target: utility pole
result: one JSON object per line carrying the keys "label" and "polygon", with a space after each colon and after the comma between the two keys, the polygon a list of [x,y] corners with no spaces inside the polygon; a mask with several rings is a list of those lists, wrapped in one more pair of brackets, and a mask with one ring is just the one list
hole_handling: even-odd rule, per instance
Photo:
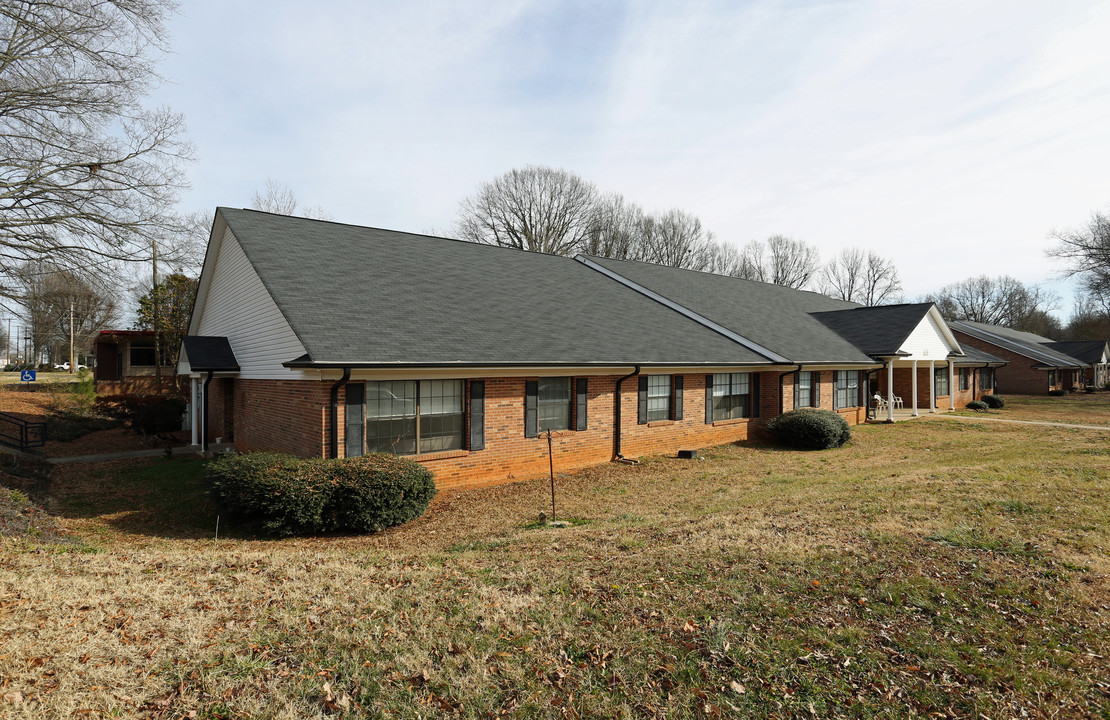
{"label": "utility pole", "polygon": [[11,326],[11,322],[12,318],[10,317],[8,318],[7,337],[7,364],[12,364],[12,356],[11,349],[12,345]]}
{"label": "utility pole", "polygon": [[155,369],[157,392],[160,396],[162,390],[161,356],[160,349],[160,321],[157,272],[157,240],[152,239],[153,283],[152,292],[154,337]]}
{"label": "utility pole", "polygon": [[71,374],[75,372],[74,343],[74,303],[71,299],[69,318],[69,371]]}

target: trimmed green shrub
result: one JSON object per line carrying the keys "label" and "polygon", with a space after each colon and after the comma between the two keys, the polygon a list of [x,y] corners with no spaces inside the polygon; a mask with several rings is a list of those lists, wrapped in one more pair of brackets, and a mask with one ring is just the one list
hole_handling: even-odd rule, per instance
{"label": "trimmed green shrub", "polygon": [[767,424],[766,429],[782,443],[788,446],[803,449],[826,449],[840,447],[850,439],[851,431],[847,421],[837,413],[827,410],[803,408],[790,411],[774,418]]}
{"label": "trimmed green shrub", "polygon": [[151,395],[118,395],[96,397],[95,404],[98,411],[105,415],[123,420],[131,429],[145,436],[168,434],[182,429],[182,420],[186,406],[186,400],[175,396]]}
{"label": "trimmed green shrub", "polygon": [[972,410],[979,412],[987,411],[988,405],[985,401],[974,400],[967,403],[966,408]]}
{"label": "trimmed green shrub", "polygon": [[336,531],[373,532],[406,522],[423,514],[436,491],[431,472],[414,461],[388,454],[376,454],[344,459],[304,459],[276,453],[255,453],[219,457],[208,464],[207,475],[215,499],[231,514],[250,527],[271,535],[311,534]]}
{"label": "trimmed green shrub", "polygon": [[1067,393],[1067,391],[1060,389],[1055,389],[1051,390],[1047,393],[1051,396],[1065,396]]}
{"label": "trimmed green shrub", "polygon": [[989,394],[983,396],[981,399],[990,409],[1000,409],[1004,407],[1004,399],[997,395]]}

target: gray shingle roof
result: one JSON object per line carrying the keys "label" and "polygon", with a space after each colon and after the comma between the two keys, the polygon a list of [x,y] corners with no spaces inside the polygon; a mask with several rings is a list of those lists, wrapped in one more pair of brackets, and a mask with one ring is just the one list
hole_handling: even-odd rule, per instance
{"label": "gray shingle roof", "polygon": [[838,300],[819,294],[755,281],[630,261],[592,257],[588,259],[683,306],[745,338],[794,362],[815,363],[874,364],[873,360],[862,350],[818,320],[812,313],[859,308],[857,304]]}
{"label": "gray shingle roof", "polygon": [[968,321],[950,321],[949,325],[953,330],[962,331],[971,336],[1029,358],[1046,367],[1084,367],[1086,363],[1068,355],[1057,351],[1043,344],[1051,341],[1040,336],[1000,326]]}
{"label": "gray shingle roof", "polygon": [[1106,340],[1092,340],[1088,341],[1070,341],[1045,343],[1050,349],[1060,352],[1089,364],[1096,364],[1101,363],[1108,346]]}
{"label": "gray shingle roof", "polygon": [[764,357],[599,274],[572,259],[420,235],[235,209],[218,209],[272,297],[308,351],[309,363],[425,365],[616,365],[649,364],[716,365],[768,362]]}
{"label": "gray shingle roof", "polygon": [[192,371],[234,371],[240,369],[227,337],[199,336],[185,336],[182,340],[186,356]]}
{"label": "gray shingle roof", "polygon": [[842,337],[870,355],[893,355],[899,350],[913,331],[927,315],[933,303],[920,303],[870,307],[856,307],[848,309],[814,313],[815,317]]}

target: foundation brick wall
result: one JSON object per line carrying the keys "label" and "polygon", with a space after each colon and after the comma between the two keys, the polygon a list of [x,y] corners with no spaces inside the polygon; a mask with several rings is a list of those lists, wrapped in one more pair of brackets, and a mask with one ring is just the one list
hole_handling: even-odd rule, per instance
{"label": "foundation brick wall", "polygon": [[1048,387],[1048,371],[1033,369],[1036,361],[1001,347],[986,342],[962,332],[954,331],[959,342],[986,352],[1007,361],[1008,364],[995,370],[995,380],[998,393],[1029,394],[1046,394],[1051,389],[1064,389],[1064,373],[1057,373],[1057,384],[1052,388]]}

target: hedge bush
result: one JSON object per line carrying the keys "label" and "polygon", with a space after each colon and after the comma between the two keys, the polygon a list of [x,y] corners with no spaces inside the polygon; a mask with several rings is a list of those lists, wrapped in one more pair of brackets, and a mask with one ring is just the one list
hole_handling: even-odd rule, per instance
{"label": "hedge bush", "polygon": [[117,395],[96,397],[95,402],[98,410],[103,414],[123,420],[130,428],[145,436],[168,434],[182,429],[182,420],[186,406],[186,400],[175,396],[151,395]]}
{"label": "hedge bush", "polygon": [[847,421],[837,413],[826,410],[803,408],[790,411],[774,418],[767,425],[767,430],[785,445],[802,449],[826,449],[840,447],[850,439],[851,431]]}
{"label": "hedge bush", "polygon": [[423,514],[436,491],[431,472],[414,461],[386,454],[376,454],[344,459],[304,459],[276,453],[255,453],[221,457],[210,462],[206,471],[212,493],[219,504],[250,528],[272,535],[310,534],[336,531],[373,532],[406,522]]}
{"label": "hedge bush", "polygon": [[986,402],[978,400],[974,400],[967,403],[966,408],[972,410],[979,412],[985,411],[988,409],[988,405]]}
{"label": "hedge bush", "polygon": [[1067,393],[1067,391],[1060,389],[1055,389],[1051,390],[1047,393],[1051,396],[1065,396]]}
{"label": "hedge bush", "polygon": [[983,396],[981,399],[990,409],[1000,409],[1004,407],[1004,399],[997,395],[989,394]]}

